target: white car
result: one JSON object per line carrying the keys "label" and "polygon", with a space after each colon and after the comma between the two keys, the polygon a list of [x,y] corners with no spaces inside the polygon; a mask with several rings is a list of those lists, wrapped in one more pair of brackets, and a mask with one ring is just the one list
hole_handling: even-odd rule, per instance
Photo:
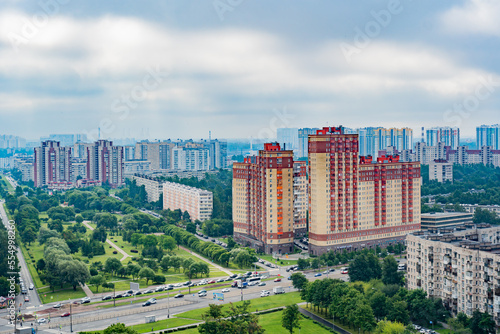
{"label": "white car", "polygon": [[207,296],[207,292],[199,292],[198,295],[200,297],[206,297]]}
{"label": "white car", "polygon": [[45,318],[41,318],[37,320],[38,325],[39,324],[43,324],[48,322],[47,321]]}
{"label": "white car", "polygon": [[270,296],[270,292],[268,291],[262,291],[260,295],[260,297],[265,297]]}
{"label": "white car", "polygon": [[156,298],[150,298],[148,301],[152,304],[156,304],[157,301]]}
{"label": "white car", "polygon": [[253,286],[258,285],[259,282],[257,281],[251,281],[253,282],[249,282],[248,285],[249,286]]}
{"label": "white car", "polygon": [[221,293],[222,291],[222,293],[226,293],[230,292],[230,289],[228,288],[224,288],[226,289],[222,289]]}

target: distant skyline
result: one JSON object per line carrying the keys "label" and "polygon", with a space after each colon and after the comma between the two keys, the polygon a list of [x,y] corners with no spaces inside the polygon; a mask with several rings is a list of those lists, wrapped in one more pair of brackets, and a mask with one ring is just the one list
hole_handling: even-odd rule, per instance
{"label": "distant skyline", "polygon": [[462,138],[475,138],[475,126],[498,123],[500,104],[500,64],[497,56],[500,50],[500,3],[492,0],[464,0],[449,2],[403,0],[340,2],[319,0],[312,3],[297,0],[235,1],[220,0],[203,2],[187,0],[140,2],[129,0],[71,2],[59,0],[47,1],[1,0],[0,8],[0,132],[19,136],[32,140],[54,133],[85,133],[91,138],[97,138],[97,128],[101,127],[102,138],[207,138],[210,130],[213,138],[274,138],[278,127],[315,127],[339,125],[353,128],[371,126],[414,128],[414,139],[420,139],[420,127],[460,126]]}

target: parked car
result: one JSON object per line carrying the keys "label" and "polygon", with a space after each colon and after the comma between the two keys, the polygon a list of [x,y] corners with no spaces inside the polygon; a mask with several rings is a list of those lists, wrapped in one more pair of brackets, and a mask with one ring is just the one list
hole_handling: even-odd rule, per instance
{"label": "parked car", "polygon": [[47,323],[47,320],[45,318],[41,318],[37,320],[38,324],[42,324]]}
{"label": "parked car", "polygon": [[348,274],[348,268],[346,267],[344,267],[339,270],[341,270],[341,274]]}
{"label": "parked car", "polygon": [[313,276],[316,277],[322,276],[322,274],[321,273],[317,273]]}
{"label": "parked car", "polygon": [[227,293],[231,291],[230,290],[229,288],[225,288],[224,289],[223,288],[221,292],[223,293]]}
{"label": "parked car", "polygon": [[61,308],[63,305],[61,303],[58,303],[52,307],[56,308]]}
{"label": "parked car", "polygon": [[173,297],[175,298],[182,298],[185,296],[182,294],[178,294]]}
{"label": "parked car", "polygon": [[261,282],[257,285],[260,286],[264,286],[267,284],[265,282]]}
{"label": "parked car", "polygon": [[237,274],[233,274],[229,277],[232,279],[237,277],[238,275]]}
{"label": "parked car", "polygon": [[60,316],[63,317],[69,317],[71,315],[70,312],[65,312],[67,313],[64,313]]}
{"label": "parked car", "polygon": [[212,284],[217,282],[214,280],[210,280],[210,282],[209,280],[207,284]]}
{"label": "parked car", "polygon": [[115,299],[122,298],[124,297],[123,294],[117,294],[116,296],[115,294]]}
{"label": "parked car", "polygon": [[30,283],[29,290],[33,290],[34,288],[34,287],[33,283]]}
{"label": "parked car", "polygon": [[29,301],[29,296],[25,296],[24,300],[25,302],[29,302],[30,300]]}
{"label": "parked car", "polygon": [[147,290],[142,292],[143,294],[147,294],[155,292],[151,289],[149,289]]}
{"label": "parked car", "polygon": [[173,286],[169,286],[164,289],[165,291],[172,290],[173,290]]}
{"label": "parked car", "polygon": [[223,278],[221,278],[216,281],[217,283],[221,283],[225,281],[225,279]]}
{"label": "parked car", "polygon": [[143,293],[140,291],[136,291],[132,294],[134,295],[138,296],[136,295],[140,295]]}
{"label": "parked car", "polygon": [[161,286],[160,286],[156,288],[155,291],[156,292],[160,292],[165,290],[165,287]]}
{"label": "parked car", "polygon": [[281,278],[277,278],[273,280],[275,281],[273,282],[281,282]]}
{"label": "parked car", "polygon": [[89,297],[83,297],[85,298],[81,299],[81,304],[91,303],[89,302],[91,301]]}
{"label": "parked car", "polygon": [[103,302],[105,300],[111,300],[112,298],[112,296],[110,295],[109,295],[102,297]]}
{"label": "parked car", "polygon": [[133,295],[131,294],[127,292],[128,293],[125,293],[121,296],[124,297],[130,297]]}

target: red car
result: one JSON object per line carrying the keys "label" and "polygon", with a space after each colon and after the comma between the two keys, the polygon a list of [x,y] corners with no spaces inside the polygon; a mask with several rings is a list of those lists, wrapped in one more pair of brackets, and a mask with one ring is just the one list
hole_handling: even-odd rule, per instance
{"label": "red car", "polygon": [[62,317],[66,317],[70,316],[70,313],[68,312],[64,313],[60,316]]}
{"label": "red car", "polygon": [[275,281],[273,282],[281,282],[281,278],[277,278],[273,280]]}
{"label": "red car", "polygon": [[210,282],[209,280],[207,284],[212,284],[217,282],[215,280],[211,280]]}

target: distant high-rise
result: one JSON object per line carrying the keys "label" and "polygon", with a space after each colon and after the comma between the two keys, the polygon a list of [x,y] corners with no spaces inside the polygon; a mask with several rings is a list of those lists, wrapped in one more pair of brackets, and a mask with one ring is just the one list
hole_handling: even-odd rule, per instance
{"label": "distant high-rise", "polygon": [[123,159],[123,146],[113,146],[113,142],[106,140],[99,140],[91,145],[87,145],[87,180],[98,181],[104,183],[108,183],[113,187],[117,187],[123,184],[124,180],[123,179],[124,168]]}
{"label": "distant high-rise", "polygon": [[427,146],[437,146],[440,142],[445,144],[445,146],[450,146],[455,151],[460,145],[460,132],[459,128],[453,127],[455,128],[447,127],[434,127],[426,130],[426,142]]}
{"label": "distant high-rise", "polygon": [[476,128],[476,149],[480,150],[484,146],[490,146],[494,150],[500,150],[500,124],[495,125],[482,125]]}
{"label": "distant high-rise", "polygon": [[58,183],[64,183],[68,184],[71,183],[71,148],[67,147],[61,147],[59,142],[49,140],[41,143],[41,146],[34,149],[34,183],[36,187],[49,186]]}
{"label": "distant high-rise", "polygon": [[319,128],[302,128],[298,129],[298,151],[296,155],[296,158],[307,158],[308,154],[308,136],[312,134],[315,134],[317,129]]}
{"label": "distant high-rise", "polygon": [[278,128],[277,131],[277,142],[283,147],[288,150],[298,150],[299,148],[299,129],[295,128]]}
{"label": "distant high-rise", "polygon": [[[409,128],[388,128],[390,129],[379,127],[368,127],[364,128],[356,129],[359,136],[359,154],[362,156],[367,156],[378,157],[379,151],[383,151],[390,147],[394,147],[396,150],[401,151],[411,149],[413,145],[413,130]],[[349,134],[348,132],[344,132],[345,134]]]}
{"label": "distant high-rise", "polygon": [[210,168],[211,170],[218,169],[223,169],[227,167],[227,142],[222,140],[215,139],[215,140],[209,139],[209,146]]}

